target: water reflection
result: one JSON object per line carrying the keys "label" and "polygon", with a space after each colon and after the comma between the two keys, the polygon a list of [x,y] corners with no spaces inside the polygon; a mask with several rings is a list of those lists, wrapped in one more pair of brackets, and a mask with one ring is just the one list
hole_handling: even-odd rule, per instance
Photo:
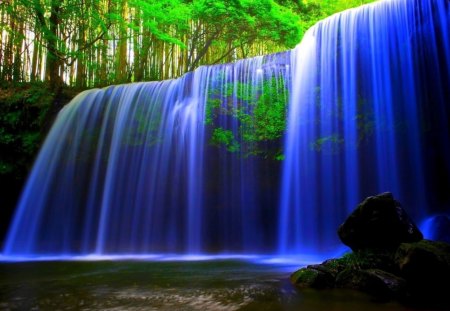
{"label": "water reflection", "polygon": [[309,290],[298,290],[290,284],[288,278],[289,272],[299,267],[290,265],[257,264],[242,260],[210,260],[206,261],[161,261],[157,262],[141,261],[77,261],[6,263],[0,264],[0,309],[45,310],[198,310],[328,310],[412,310],[393,302],[381,304],[371,301],[370,297],[360,293],[344,290],[321,291]]}

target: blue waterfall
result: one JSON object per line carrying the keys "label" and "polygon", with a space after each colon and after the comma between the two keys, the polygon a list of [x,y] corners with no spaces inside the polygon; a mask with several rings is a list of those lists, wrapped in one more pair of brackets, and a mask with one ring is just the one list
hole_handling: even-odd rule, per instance
{"label": "blue waterfall", "polygon": [[[363,197],[390,190],[417,222],[434,213],[449,213],[450,204],[450,3],[444,0],[384,0],[332,16],[311,27],[295,50],[240,61],[230,64],[202,67],[175,80],[129,84],[86,91],[80,94],[60,112],[36,160],[13,218],[3,250],[3,256],[36,256],[174,254],[270,254],[283,256],[332,253],[339,245],[336,228]],[[264,118],[257,104],[264,99],[279,105],[286,104],[287,128],[277,142],[255,144],[255,138],[272,130],[254,127],[255,117]],[[266,154],[279,146],[283,153],[271,158]]]}
{"label": "blue waterfall", "polygon": [[450,14],[448,1],[423,1],[393,0],[377,2],[336,15],[321,22],[307,32],[303,40],[292,53],[292,87],[287,134],[285,139],[286,159],[283,165],[279,226],[279,252],[283,254],[300,254],[330,252],[339,244],[335,229],[364,197],[387,191],[392,192],[414,218],[420,220],[429,212],[428,207],[442,202],[435,202],[438,196],[445,196],[443,209],[449,210],[448,189],[436,189],[440,177],[445,188],[449,186],[449,119],[450,89],[449,44]]}

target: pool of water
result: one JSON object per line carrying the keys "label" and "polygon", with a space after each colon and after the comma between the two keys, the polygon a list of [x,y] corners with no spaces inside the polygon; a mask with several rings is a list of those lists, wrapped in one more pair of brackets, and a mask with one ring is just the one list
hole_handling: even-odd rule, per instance
{"label": "pool of water", "polygon": [[149,261],[116,260],[100,261],[56,261],[6,262],[0,263],[0,310],[175,310],[227,310],[300,310],[304,311],[321,310],[327,311],[340,310],[415,310],[394,302],[382,303],[374,301],[364,294],[348,290],[299,290],[289,283],[289,274],[301,266],[290,263],[277,264],[247,260],[216,259],[196,261],[179,260]]}

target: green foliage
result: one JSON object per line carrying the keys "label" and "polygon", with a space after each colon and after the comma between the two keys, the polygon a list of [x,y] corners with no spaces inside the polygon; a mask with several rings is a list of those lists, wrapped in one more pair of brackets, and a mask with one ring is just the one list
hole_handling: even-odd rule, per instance
{"label": "green foliage", "polygon": [[42,138],[42,128],[48,111],[53,101],[54,97],[47,87],[41,83],[19,86],[12,88],[2,88],[0,94],[0,176],[10,175],[13,174],[13,178],[20,179],[24,178],[39,147]]}
{"label": "green foliage", "polygon": [[272,78],[271,80],[264,82],[262,93],[258,100],[254,110],[255,126],[255,140],[274,140],[281,137],[285,129],[286,123],[287,95],[288,95],[283,82],[281,78],[277,79]]}
{"label": "green foliage", "polygon": [[299,43],[305,31],[320,19],[345,9],[374,1],[370,0],[163,0],[51,0],[16,0],[12,1],[0,1],[0,38],[3,48],[0,60],[0,80],[19,82],[45,79],[59,86],[63,83],[82,88],[135,81],[160,80],[179,76],[202,65],[229,62],[242,58],[284,51]]}
{"label": "green foliage", "polygon": [[218,112],[220,108],[222,103],[220,99],[210,99],[212,98],[208,99],[206,106],[205,119],[205,124],[208,125],[212,125],[214,121],[214,119],[218,117],[217,110]]}
{"label": "green foliage", "polygon": [[[183,1],[179,0],[152,1],[144,0],[129,0],[128,3],[131,8],[142,11],[140,16],[142,19],[143,27],[148,29],[155,38],[165,42],[177,45],[185,48],[186,44],[182,41],[180,37],[175,36],[166,31],[166,25],[175,25],[178,30],[186,31],[188,28],[188,20],[191,14],[191,9],[189,5]],[[128,23],[127,26],[135,32],[139,32],[141,28],[134,24]],[[120,23],[123,18],[120,14],[118,17]]]}
{"label": "green foliage", "polygon": [[[257,85],[242,82],[230,83],[219,89],[211,89],[206,107],[205,123],[213,128],[211,140],[211,144],[218,146],[224,146],[229,152],[239,152],[243,156],[258,155],[279,160],[285,159],[281,153],[281,141],[286,125],[286,115],[288,96],[288,91],[282,76],[273,76],[265,79]],[[223,118],[236,125],[228,130],[220,123]]]}
{"label": "green foliage", "polygon": [[211,140],[211,144],[217,146],[224,145],[229,152],[235,152],[239,151],[240,146],[231,130],[226,130],[220,127],[214,129],[212,135]]}

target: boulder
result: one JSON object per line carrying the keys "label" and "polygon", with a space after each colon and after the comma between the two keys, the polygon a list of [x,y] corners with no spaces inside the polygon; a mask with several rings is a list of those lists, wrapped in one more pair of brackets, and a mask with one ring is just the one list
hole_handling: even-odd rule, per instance
{"label": "boulder", "polygon": [[[365,199],[339,228],[338,233],[343,243],[351,247],[353,252],[345,254],[341,258],[327,260],[320,264],[307,266],[291,275],[291,282],[300,287],[323,288],[330,288],[335,287],[359,290],[370,294],[379,300],[388,300],[395,298],[407,304],[421,305],[450,311],[450,300],[448,299],[450,291],[450,244],[443,242],[424,240],[422,234],[401,206],[393,197],[391,193],[384,193]],[[443,224],[441,229],[448,229],[447,218],[438,220]]]}
{"label": "boulder", "polygon": [[331,273],[329,273],[323,266],[317,265],[310,266],[301,269],[293,273],[290,278],[291,282],[295,285],[302,287],[316,288],[317,289],[330,288],[334,287],[334,278]]}
{"label": "boulder", "polygon": [[424,300],[432,298],[434,299],[439,298],[447,299],[450,292],[450,244],[440,242],[425,240],[415,243],[404,243],[400,245],[395,254],[395,260],[399,267],[401,276],[408,282],[408,286],[410,291],[414,297],[419,299],[422,297]]}
{"label": "boulder", "polygon": [[391,193],[387,192],[374,196],[368,197],[361,203],[358,206],[338,229],[338,234],[342,242],[353,250],[356,251],[364,249],[372,249],[395,250],[401,243],[408,242],[415,242],[423,239],[423,235],[401,206],[393,197]]}
{"label": "boulder", "polygon": [[353,289],[363,291],[370,294],[379,299],[386,300],[393,298],[402,298],[406,293],[406,281],[400,277],[382,270],[376,269],[359,270],[350,268],[343,271],[336,277],[336,287]]}

